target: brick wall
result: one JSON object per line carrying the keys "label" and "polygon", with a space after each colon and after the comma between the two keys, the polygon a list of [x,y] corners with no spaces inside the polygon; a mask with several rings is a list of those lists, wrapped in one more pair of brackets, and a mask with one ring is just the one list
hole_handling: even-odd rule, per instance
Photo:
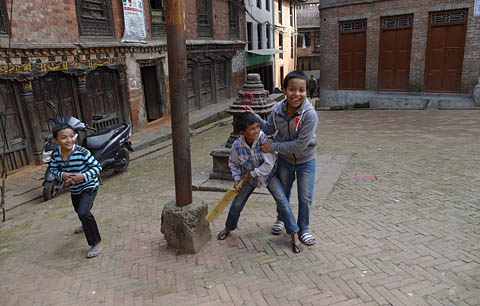
{"label": "brick wall", "polygon": [[410,90],[422,90],[424,81],[425,59],[427,44],[429,12],[462,8],[468,7],[467,28],[461,86],[461,92],[471,93],[479,75],[480,67],[480,17],[473,17],[473,0],[460,1],[456,0],[424,0],[358,1],[354,0],[348,1],[326,1],[321,4],[322,9],[320,18],[321,38],[321,89],[332,90],[338,89],[338,49],[339,21],[367,19],[366,75],[366,90],[377,90],[380,25],[380,17],[406,14],[414,14],[410,70]]}

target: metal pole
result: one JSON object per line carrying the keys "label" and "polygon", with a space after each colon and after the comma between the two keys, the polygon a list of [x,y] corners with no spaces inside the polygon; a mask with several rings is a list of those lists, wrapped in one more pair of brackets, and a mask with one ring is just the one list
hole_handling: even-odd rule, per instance
{"label": "metal pole", "polygon": [[173,145],[174,169],[176,200],[176,206],[185,206],[192,203],[192,189],[191,166],[189,132],[189,118],[187,98],[186,73],[187,67],[185,28],[185,0],[166,0],[166,19],[169,81],[171,110],[172,141]]}

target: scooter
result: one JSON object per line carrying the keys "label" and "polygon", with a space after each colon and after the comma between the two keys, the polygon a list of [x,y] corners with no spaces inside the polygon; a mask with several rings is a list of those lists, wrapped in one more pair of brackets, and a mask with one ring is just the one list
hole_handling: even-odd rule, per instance
{"label": "scooter", "polygon": [[[72,126],[78,140],[79,132],[87,134],[83,139],[82,146],[89,150],[92,154],[102,166],[102,174],[106,171],[112,171],[117,174],[123,172],[128,168],[129,162],[129,151],[133,152],[132,143],[128,140],[131,135],[131,126],[126,123],[117,124],[98,131],[90,127],[76,118],[71,116],[58,117],[54,103],[48,101],[47,106],[52,109],[57,117],[48,119],[56,124],[66,123]],[[50,164],[46,171],[43,184],[43,199],[47,201],[53,198],[58,192],[66,187],[64,183],[50,173]],[[52,154],[54,150],[58,150],[59,145],[52,140],[52,135],[45,140],[44,150],[42,157],[44,163],[50,163]],[[98,120],[103,117],[97,114],[94,119]],[[93,134],[88,134],[88,132],[93,132]]]}

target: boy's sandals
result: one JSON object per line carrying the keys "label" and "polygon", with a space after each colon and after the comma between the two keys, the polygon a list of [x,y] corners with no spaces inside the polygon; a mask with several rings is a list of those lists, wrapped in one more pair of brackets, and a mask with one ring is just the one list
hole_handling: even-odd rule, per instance
{"label": "boy's sandals", "polygon": [[302,243],[296,244],[292,239],[291,243],[292,251],[295,253],[299,253],[303,251],[303,246],[300,244]]}
{"label": "boy's sandals", "polygon": [[224,229],[217,235],[217,239],[219,240],[223,240],[227,238],[231,232],[231,231]]}
{"label": "boy's sandals", "polygon": [[307,246],[311,246],[315,244],[316,242],[316,238],[314,236],[307,232],[300,235],[299,238],[302,243]]}
{"label": "boy's sandals", "polygon": [[87,258],[91,258],[96,257],[99,255],[103,248],[103,245],[95,245],[89,250],[87,254]]}
{"label": "boy's sandals", "polygon": [[84,232],[83,226],[81,226],[79,227],[74,230],[74,234],[79,234],[83,232]]}
{"label": "boy's sandals", "polygon": [[271,231],[272,234],[275,235],[280,235],[284,228],[284,222],[280,221],[276,221],[273,225]]}

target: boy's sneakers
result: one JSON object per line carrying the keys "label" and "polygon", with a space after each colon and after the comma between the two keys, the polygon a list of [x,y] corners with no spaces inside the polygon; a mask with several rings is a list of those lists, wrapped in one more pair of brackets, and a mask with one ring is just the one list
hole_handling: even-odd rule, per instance
{"label": "boy's sneakers", "polygon": [[103,245],[99,245],[97,244],[90,249],[87,254],[87,258],[91,258],[96,257],[99,255],[103,248]]}
{"label": "boy's sneakers", "polygon": [[78,234],[84,232],[83,227],[84,226],[81,226],[79,227],[74,230],[74,234]]}

